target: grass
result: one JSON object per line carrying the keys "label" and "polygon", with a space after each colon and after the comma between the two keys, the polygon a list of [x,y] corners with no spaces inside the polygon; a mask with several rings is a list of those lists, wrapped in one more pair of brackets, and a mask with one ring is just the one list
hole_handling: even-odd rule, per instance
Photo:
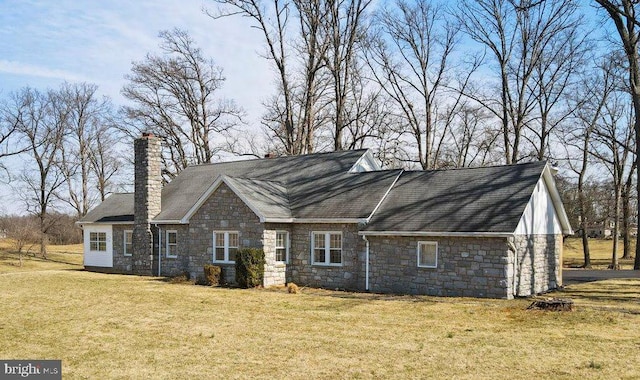
{"label": "grass", "polygon": [[611,280],[573,285],[545,297],[571,297],[575,303],[575,312],[552,312],[525,310],[532,300],[500,300],[399,296],[302,289],[300,294],[289,294],[285,288],[254,290],[214,288],[169,282],[159,278],[92,273],[81,270],[81,256],[77,247],[51,248],[56,261],[27,258],[23,268],[14,267],[16,258],[9,253],[0,251],[0,340],[0,358],[62,359],[64,379],[123,378],[139,379],[188,378],[287,378],[291,379],[378,378],[400,378],[523,379],[528,378],[583,379],[640,378],[640,369],[632,358],[640,347],[640,280]]}
{"label": "grass", "polygon": [[[611,264],[611,260],[613,248],[613,240],[607,239],[597,239],[589,238],[589,244],[592,269],[606,269]],[[584,263],[583,247],[581,238],[572,237],[565,239],[563,257],[563,263],[565,267],[582,267]],[[623,242],[619,239],[618,254],[619,261],[622,269],[633,269],[633,264],[635,253],[635,240],[631,244],[631,259],[620,259],[623,253]]]}
{"label": "grass", "polygon": [[46,260],[39,256],[39,245],[27,246],[23,249],[22,262],[20,266],[20,258],[15,248],[10,239],[0,239],[0,273],[21,272],[42,270],[81,269],[83,263],[82,244],[68,245],[51,245],[47,247],[48,252]]}
{"label": "grass", "polygon": [[636,361],[630,359],[640,346],[640,292],[640,280],[605,281],[605,288],[588,284],[572,285],[559,295],[574,297],[577,311],[569,313],[526,311],[530,300],[484,300],[478,299],[395,296],[303,289],[301,294],[288,294],[286,289],[248,290],[217,288],[171,283],[157,278],[93,273],[75,270],[47,270],[0,275],[0,315],[6,316],[0,322],[3,343],[0,347],[0,357],[62,359],[64,379],[119,378],[291,378],[492,378],[638,378],[640,374]]}

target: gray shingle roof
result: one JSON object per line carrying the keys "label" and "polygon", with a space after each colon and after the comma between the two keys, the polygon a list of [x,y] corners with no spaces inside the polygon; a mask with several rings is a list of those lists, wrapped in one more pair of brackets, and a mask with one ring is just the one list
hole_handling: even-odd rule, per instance
{"label": "gray shingle roof", "polygon": [[444,232],[498,232],[510,233],[514,232],[546,164],[544,161],[517,165],[446,170],[404,172],[365,229],[365,231],[399,231]]}
{"label": "gray shingle roof", "polygon": [[102,223],[125,222],[133,222],[134,218],[134,193],[116,193],[110,195],[101,203],[90,211],[82,218],[77,223],[88,223],[95,222]]}
{"label": "gray shingle roof", "polygon": [[[275,217],[293,217],[291,212],[302,205],[315,206],[318,211],[332,202],[321,202],[317,200],[317,194],[314,190],[320,187],[329,190],[334,189],[328,196],[337,199],[345,199],[344,195],[340,198],[338,189],[331,185],[343,177],[366,152],[366,150],[354,150],[306,155],[199,165],[188,167],[162,189],[162,211],[154,220],[161,221],[180,221],[220,177],[224,175],[229,181],[233,181],[243,193],[248,198],[267,215]],[[133,194],[114,194],[81,219],[80,223],[103,222],[113,221],[127,214],[127,220],[133,220]],[[315,203],[305,199],[305,192],[314,197]],[[290,189],[298,189],[293,195],[288,193]],[[336,215],[334,206],[330,210],[332,215]],[[322,213],[313,216],[323,218]],[[265,185],[270,184],[261,188],[259,184]],[[366,202],[359,206],[366,206]],[[358,210],[353,211],[359,214]]]}
{"label": "gray shingle roof", "polygon": [[344,151],[275,158],[208,164],[193,166],[186,168],[170,183],[164,187],[162,197],[162,212],[154,219],[159,221],[172,220],[181,220],[222,174],[236,179],[241,178],[256,180],[269,181],[286,185],[289,190],[293,189],[313,187],[317,180],[323,177],[326,182],[335,176],[346,174],[367,150]]}

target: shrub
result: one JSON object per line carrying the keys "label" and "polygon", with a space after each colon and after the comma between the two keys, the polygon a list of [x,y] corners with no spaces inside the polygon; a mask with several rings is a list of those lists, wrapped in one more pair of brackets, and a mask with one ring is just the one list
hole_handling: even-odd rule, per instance
{"label": "shrub", "polygon": [[263,249],[253,248],[244,248],[239,250],[236,255],[236,282],[241,287],[247,288],[259,286],[263,284],[264,267],[265,261]]}
{"label": "shrub", "polygon": [[298,294],[300,291],[299,287],[294,283],[288,283],[287,285],[287,289],[288,293],[293,294]]}
{"label": "shrub", "polygon": [[221,267],[216,265],[206,264],[204,267],[205,284],[211,286],[216,286],[220,285],[221,281],[221,276],[222,272]]}

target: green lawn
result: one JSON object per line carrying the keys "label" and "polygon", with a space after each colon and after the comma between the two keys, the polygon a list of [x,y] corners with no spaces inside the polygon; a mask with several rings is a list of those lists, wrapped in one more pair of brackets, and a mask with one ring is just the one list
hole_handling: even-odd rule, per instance
{"label": "green lawn", "polygon": [[630,280],[571,286],[562,296],[574,297],[577,305],[575,312],[526,311],[530,300],[492,300],[378,295],[303,289],[302,294],[288,294],[283,289],[243,290],[170,283],[157,278],[90,273],[78,270],[46,270],[0,274],[1,358],[62,359],[64,379],[129,378],[145,379],[192,378],[449,378],[639,378],[640,374],[635,358],[640,342],[640,280]]}

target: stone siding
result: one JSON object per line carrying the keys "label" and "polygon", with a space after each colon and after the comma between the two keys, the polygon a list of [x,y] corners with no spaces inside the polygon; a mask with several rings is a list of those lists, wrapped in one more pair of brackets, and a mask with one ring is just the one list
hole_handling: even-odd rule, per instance
{"label": "stone siding", "polygon": [[276,243],[276,235],[277,231],[288,231],[288,228],[280,228],[278,229],[265,229],[263,233],[263,248],[265,255],[264,277],[263,284],[264,286],[283,285],[286,283],[286,273],[287,263],[284,263],[276,261],[276,251],[275,247]]}
{"label": "stone siding", "polygon": [[[161,257],[160,260],[161,274],[164,276],[177,276],[187,271],[188,266],[190,246],[189,242],[188,225],[159,225],[160,242],[159,253]],[[176,244],[177,257],[168,257],[166,248],[167,244],[166,235],[166,231],[177,231]]]}
{"label": "stone siding", "polygon": [[133,274],[152,275],[154,267],[154,247],[158,243],[153,239],[158,235],[149,222],[161,212],[161,193],[162,189],[161,166],[161,146],[160,139],[151,135],[144,135],[134,141],[134,153],[135,157],[134,170],[134,222],[133,243],[135,248],[133,253],[132,270]]}
{"label": "stone siding", "polygon": [[[512,265],[506,238],[427,237],[405,237],[369,236],[370,248],[370,290],[374,292],[406,294],[422,294],[440,296],[457,296],[503,298],[512,298],[509,287]],[[417,266],[417,247],[419,241],[434,241],[438,243],[437,268],[423,268]]]}
{"label": "stone siding", "polygon": [[[363,276],[364,264],[364,242],[358,234],[357,224],[291,224],[290,229],[290,261],[287,267],[287,282],[293,282],[299,285],[335,289],[364,290],[364,280]],[[331,231],[342,231],[342,266],[311,265],[311,232],[328,232]]]}
{"label": "stone siding", "polygon": [[127,274],[132,272],[132,252],[127,256],[124,255],[124,231],[127,230],[133,231],[134,225],[121,225],[112,225],[113,241],[113,271],[117,273],[123,273]]}
{"label": "stone siding", "polygon": [[213,263],[213,232],[239,232],[239,248],[246,247],[263,248],[263,236],[264,226],[252,210],[223,183],[209,198],[191,218],[188,230],[188,248],[186,262],[186,268],[192,277],[199,277],[204,275],[204,265],[212,263],[221,266],[223,271],[223,280],[228,283],[235,283],[235,263]]}
{"label": "stone siding", "polygon": [[515,262],[516,272],[515,282],[516,296],[528,296],[545,292],[555,289],[561,285],[560,262],[560,251],[562,248],[562,235],[516,235],[514,243],[518,256]]}

